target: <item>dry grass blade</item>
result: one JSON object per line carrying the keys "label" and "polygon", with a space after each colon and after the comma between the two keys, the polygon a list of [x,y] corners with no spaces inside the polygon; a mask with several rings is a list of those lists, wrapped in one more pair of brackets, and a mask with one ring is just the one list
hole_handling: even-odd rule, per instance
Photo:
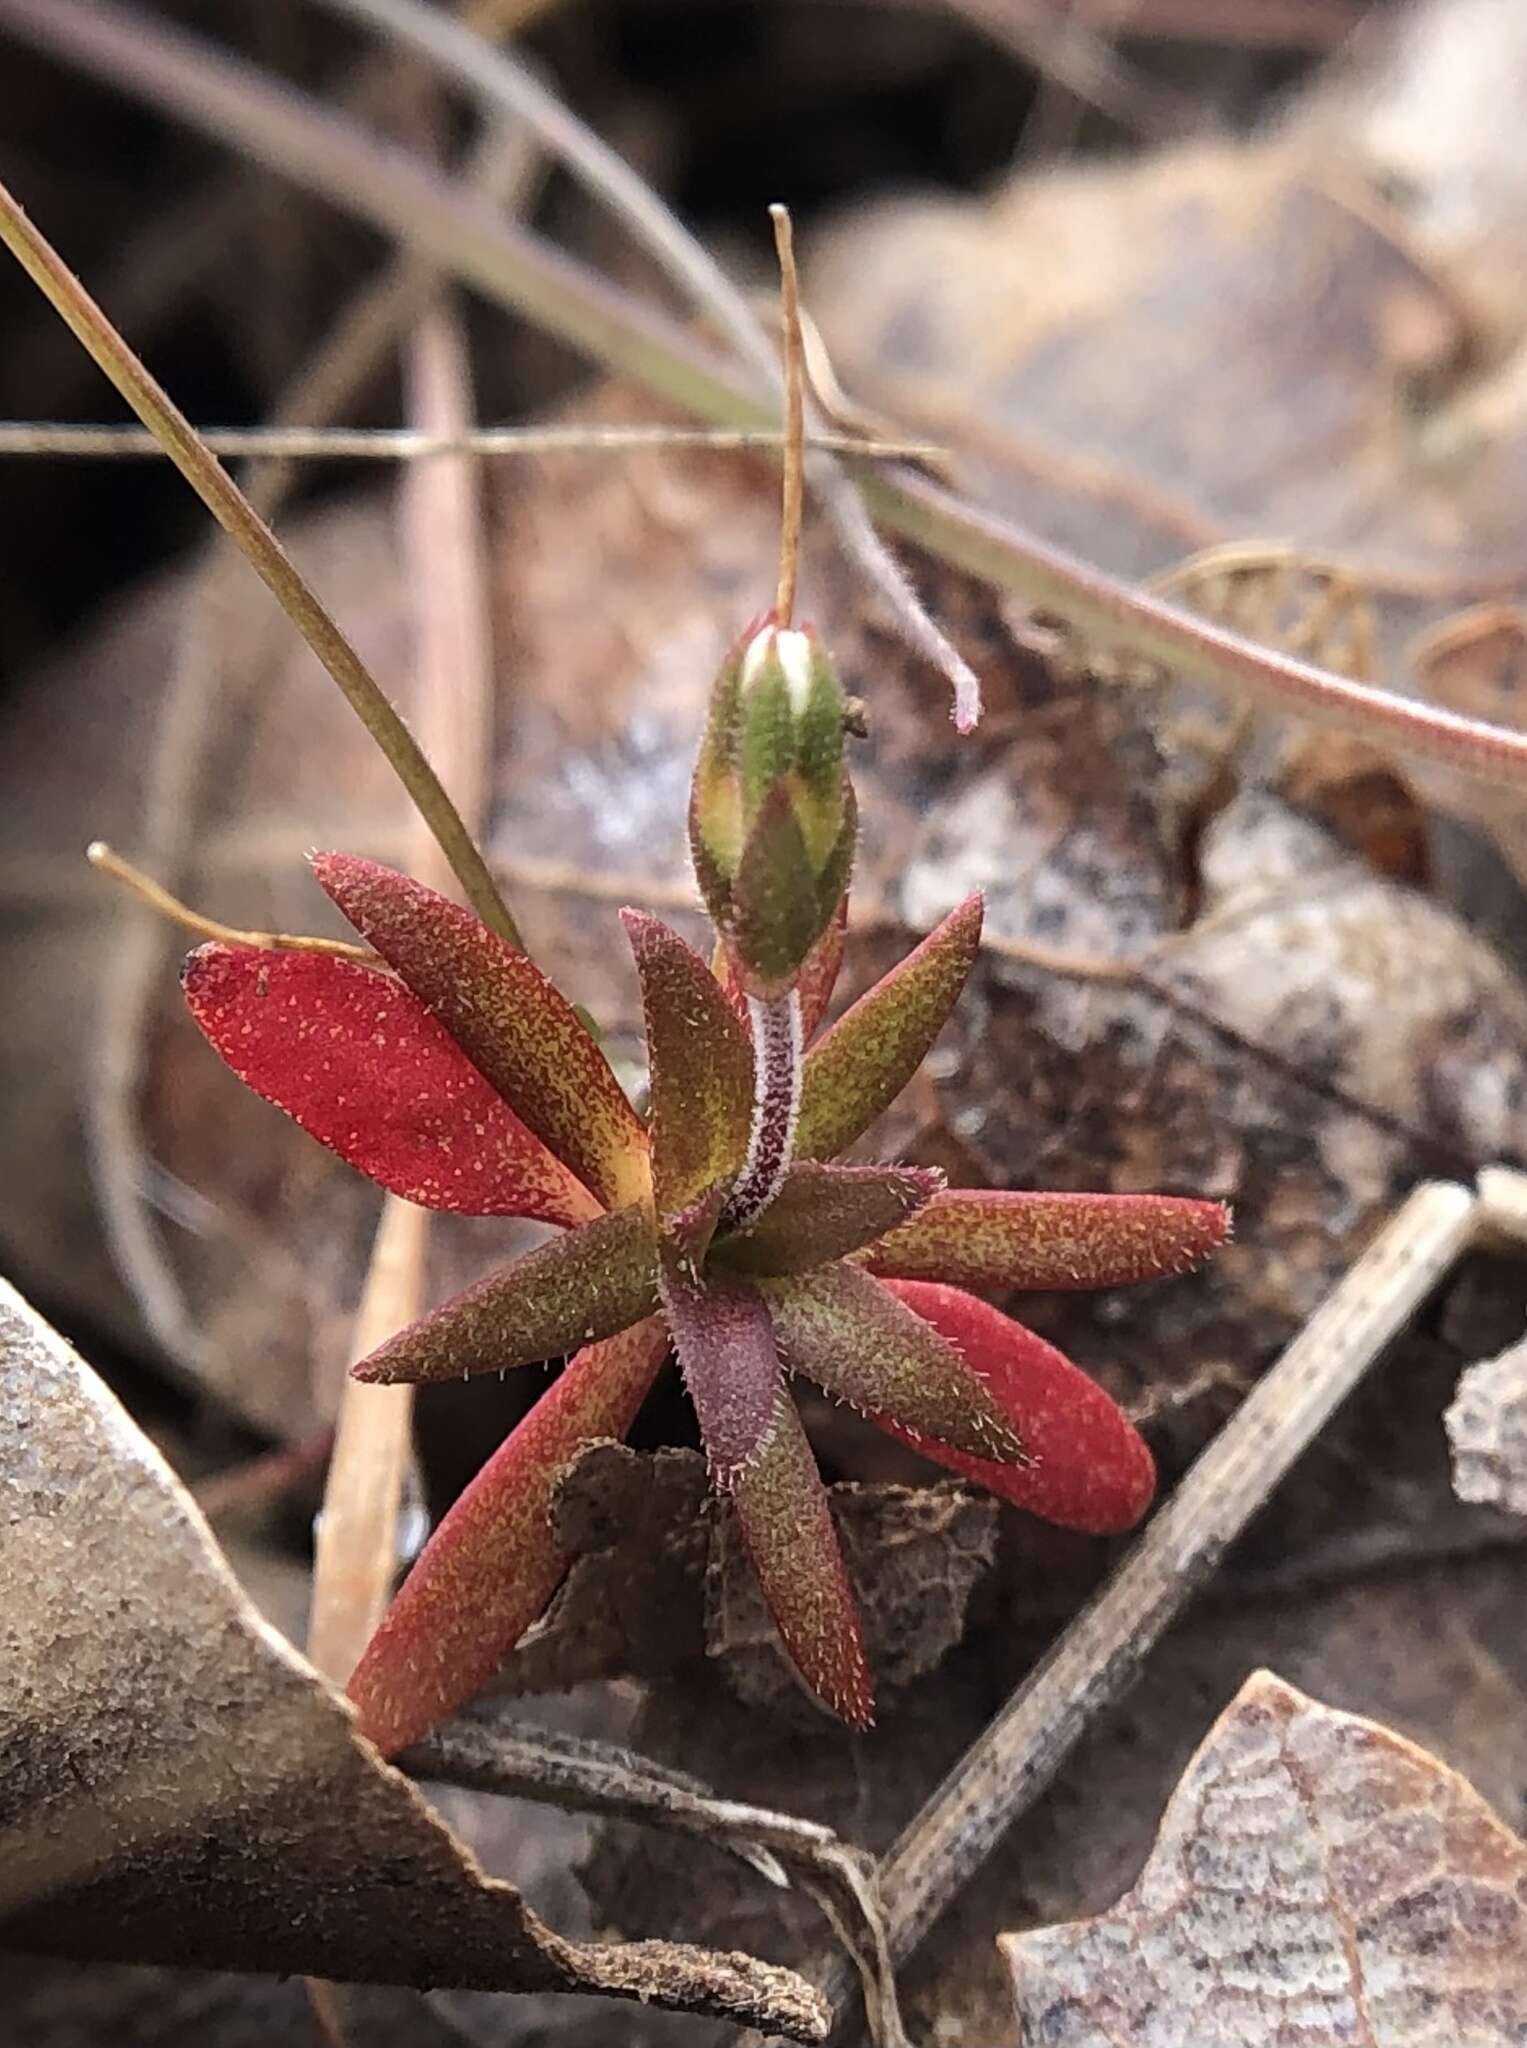
{"label": "dry grass blade", "polygon": [[[1204,1452],[1097,1598],[1075,1621],[903,1833],[881,1866],[881,1890],[895,1955],[908,1955],[1016,1819],[1044,1789],[1087,1725],[1130,1686],[1152,1647],[1303,1450],[1475,1234],[1477,1199],[1467,1187],[1439,1181],[1417,1189]],[[840,1999],[848,1987],[840,1976],[830,1995]]]}
{"label": "dry grass blade", "polygon": [[[491,758],[493,658],[477,469],[470,457],[450,456],[419,465],[405,475],[402,509],[406,558],[414,601],[417,684],[421,724],[466,820],[483,814]],[[410,1452],[413,1389],[345,1382],[316,1551],[309,1653],[316,1666],[341,1685],[348,1679],[385,1610],[396,1566],[396,1534]],[[355,1356],[364,1356],[419,1314],[428,1230],[426,1213],[391,1195],[384,1204],[353,1339]],[[448,300],[420,316],[409,347],[410,411],[425,432],[460,435],[471,423],[470,380],[464,340]],[[441,883],[433,842],[420,831],[410,866],[426,880]]]}
{"label": "dry grass blade", "polygon": [[[645,449],[777,450],[787,443],[787,434],[774,429],[679,428],[654,424],[626,426],[484,427],[444,436],[407,429],[311,427],[199,428],[204,443],[216,455],[227,457],[410,462],[445,454],[544,456],[553,452],[602,455]],[[88,459],[163,459],[164,448],[149,430],[125,425],[0,421],[0,457],[64,457]],[[872,460],[937,460],[944,452],[937,443],[864,434],[828,433],[805,437],[805,447]]]}
{"label": "dry grass blade", "polygon": [[[432,63],[479,99],[526,123],[548,149],[613,212],[699,311],[715,322],[758,387],[772,396],[780,387],[769,341],[743,294],[644,181],[508,52],[497,50],[469,28],[414,0],[319,0],[322,5],[373,26]],[[875,531],[853,482],[828,455],[817,453],[809,465],[809,475],[843,547],[884,602],[900,633],[949,681],[954,695],[953,716],[960,731],[971,729],[980,716],[980,687],[972,670],[925,611],[907,579]]]}
{"label": "dry grass blade", "polygon": [[267,525],[181,413],[5,188],[0,184],[0,237],[134,411],[159,437],[168,454],[289,615],[386,756],[433,833],[478,915],[513,944],[519,934],[481,855],[428,762],[393,707]]}
{"label": "dry grass blade", "polygon": [[[677,326],[530,234],[501,222],[400,152],[379,147],[351,124],[260,75],[107,0],[0,0],[0,27],[266,163],[412,244],[496,301],[515,308],[587,355],[702,418],[749,428],[768,424],[767,410],[734,373]],[[1477,780],[1515,789],[1527,787],[1527,735],[1419,705],[1391,692],[1356,685],[1177,610],[907,471],[865,480],[865,496],[887,527],[1036,609],[1069,622],[1101,652],[1166,665],[1227,692],[1443,763]]]}

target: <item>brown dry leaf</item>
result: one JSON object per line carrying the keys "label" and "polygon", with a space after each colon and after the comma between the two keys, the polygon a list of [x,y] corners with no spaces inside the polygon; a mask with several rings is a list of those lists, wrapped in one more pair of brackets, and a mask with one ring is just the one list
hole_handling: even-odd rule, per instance
{"label": "brown dry leaf", "polygon": [[1451,1448],[1455,1491],[1463,1501],[1489,1504],[1527,1515],[1527,1342],[1526,1338],[1496,1356],[1470,1367],[1460,1378],[1456,1397],[1444,1417]]}
{"label": "brown dry leaf", "polygon": [[[1437,705],[1520,731],[1527,720],[1527,613],[1511,604],[1488,604],[1467,609],[1422,635],[1410,652],[1409,663],[1423,694]],[[1464,791],[1461,779],[1449,777],[1437,784],[1452,807],[1483,824],[1520,884],[1527,885],[1527,824],[1521,802],[1501,790]]]}
{"label": "brown dry leaf", "polygon": [[[557,1690],[592,1676],[633,1675],[683,1688],[707,1659],[715,1661],[738,1699],[822,1726],[819,1710],[805,1700],[784,1657],[728,1506],[709,1492],[703,1457],[689,1450],[663,1450],[651,1456],[610,1442],[594,1446],[568,1468],[554,1511],[559,1534],[575,1561],[546,1618],[528,1634],[499,1673],[495,1689],[523,1693]],[[935,1667],[964,1634],[969,1597],[994,1558],[998,1504],[948,1481],[929,1486],[835,1484],[830,1492],[844,1552],[860,1603],[866,1646],[882,1691],[889,1696]]]}
{"label": "brown dry leaf", "polygon": [[602,1992],[720,2016],[810,2041],[826,2031],[821,2001],[796,1976],[751,1959],[662,1942],[631,1946],[569,1943],[544,1926],[509,1886],[488,1878],[408,1783],[359,1740],[343,1702],[249,1606],[175,1479],[103,1385],[12,1289],[0,1289],[0,1567],[6,1585],[0,1699],[6,1766],[0,1810],[0,1903],[7,1946],[36,1953],[421,1985]]}
{"label": "brown dry leaf", "polygon": [[1005,1937],[1023,2038],[1055,2048],[1104,2048],[1160,2042],[1176,2048],[1286,2048],[1302,2042],[1353,2043],[1355,2048],[1501,2048],[1527,2041],[1527,1851],[1465,1781],[1428,1753],[1377,1724],[1319,1705],[1266,1671],[1254,1674],[1211,1732],[1174,1793],[1146,1869],[1127,1899],[1097,1919]]}

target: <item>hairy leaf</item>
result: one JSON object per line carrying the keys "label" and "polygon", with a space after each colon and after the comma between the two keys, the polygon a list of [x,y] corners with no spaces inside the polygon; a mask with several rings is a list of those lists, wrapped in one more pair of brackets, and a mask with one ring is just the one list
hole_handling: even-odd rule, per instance
{"label": "hairy leaf", "polygon": [[795,1152],[802,1158],[832,1158],[858,1137],[907,1085],[946,1022],[978,953],[983,899],[973,894],[844,1014],[806,1058]]}
{"label": "hairy leaf", "polygon": [[629,908],[621,913],[637,964],[646,1025],[651,1083],[652,1173],[659,1215],[666,1220],[691,1209],[698,1199],[737,1174],[746,1154],[753,1113],[754,1073],[751,1043],[709,966],[660,919]]}
{"label": "hairy leaf", "polygon": [[871,1276],[841,1262],[806,1274],[760,1283],[772,1311],[776,1339],[787,1363],[834,1396],[879,1421],[893,1415],[906,1430],[920,1432],[985,1461],[1025,1457],[1028,1448],[1023,1428],[996,1391],[985,1384],[984,1370]]}
{"label": "hairy leaf", "polygon": [[779,1356],[767,1306],[757,1291],[739,1279],[711,1272],[700,1278],[687,1255],[664,1243],[661,1272],[662,1303],[684,1380],[695,1409],[714,1484],[724,1489],[732,1488],[742,1470],[757,1456],[771,1426],[781,1376]]}
{"label": "hairy leaf", "polygon": [[461,1049],[523,1121],[610,1209],[640,1200],[647,1189],[646,1133],[599,1048],[568,1002],[527,956],[508,945],[470,912],[403,874],[357,856],[322,852],[312,862],[319,882],[353,925],[437,1016]]}
{"label": "hairy leaf", "polygon": [[753,1224],[715,1244],[712,1258],[745,1273],[771,1275],[795,1273],[821,1266],[874,1243],[918,1211],[942,1186],[942,1175],[932,1169],[834,1166],[802,1161],[789,1169],[778,1194]]}
{"label": "hairy leaf", "polygon": [[592,1221],[513,1260],[396,1335],[351,1369],[358,1380],[383,1383],[444,1381],[551,1359],[620,1331],[656,1309],[656,1256],[649,1211],[635,1205]]}
{"label": "hairy leaf", "polygon": [[1218,1202],[1168,1196],[949,1190],[936,1195],[915,1217],[873,1245],[862,1261],[873,1273],[916,1279],[935,1279],[966,1286],[1014,1287],[1040,1290],[1111,1287],[1186,1271],[1224,1242],[1230,1230],[1229,1210]]}
{"label": "hairy leaf", "polygon": [[200,1029],[240,1079],[352,1166],[389,1191],[426,1207],[474,1215],[514,1215],[571,1226],[599,1214],[598,1202],[519,1120],[416,997],[388,975],[331,955],[207,944],[190,954],[181,977],[188,1005]]}
{"label": "hairy leaf", "polygon": [[541,1615],[569,1560],[555,1538],[551,1510],[555,1487],[565,1469],[592,1441],[626,1435],[669,1350],[668,1332],[659,1318],[650,1317],[615,1336],[583,1348],[455,1502],[409,1574],[368,1646],[348,1686],[364,1731],[386,1755],[406,1746],[478,1692],[521,1635]]}
{"label": "hairy leaf", "polygon": [[744,1543],[790,1660],[810,1690],[836,1714],[856,1728],[868,1728],[873,1718],[873,1689],[862,1640],[859,1617],[826,1494],[808,1439],[786,1388],[776,1388],[773,1424],[760,1455],[740,1476],[732,1495]]}
{"label": "hairy leaf", "polygon": [[1147,1445],[1108,1394],[1052,1346],[985,1302],[956,1287],[917,1281],[887,1280],[879,1283],[962,1352],[1021,1437],[1031,1461],[1021,1466],[970,1456],[900,1424],[886,1411],[874,1417],[882,1427],[931,1458],[1011,1502],[1053,1522],[1092,1533],[1113,1533],[1132,1527],[1149,1506],[1155,1487],[1155,1465]]}

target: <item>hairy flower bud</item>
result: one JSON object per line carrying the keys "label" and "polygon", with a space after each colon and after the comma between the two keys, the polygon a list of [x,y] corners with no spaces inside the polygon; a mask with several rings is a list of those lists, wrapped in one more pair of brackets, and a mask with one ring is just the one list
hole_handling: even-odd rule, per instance
{"label": "hairy flower bud", "polygon": [[766,621],[741,639],[718,675],[692,786],[689,836],[697,877],[713,921],[736,961],[743,984],[754,994],[778,993],[790,986],[811,949],[830,923],[848,881],[856,829],[855,804],[843,756],[846,701],[832,661],[812,634]]}

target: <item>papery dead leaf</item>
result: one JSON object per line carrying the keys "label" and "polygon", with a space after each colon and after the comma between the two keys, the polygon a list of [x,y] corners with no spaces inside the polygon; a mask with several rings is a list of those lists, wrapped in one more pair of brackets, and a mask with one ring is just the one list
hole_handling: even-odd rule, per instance
{"label": "papery dead leaf", "polygon": [[1191,1762],[1167,1809],[1155,1848],[1137,1885],[1117,1907],[1096,1919],[1004,1937],[1024,2039],[1059,2048],[1154,2042],[1201,2048],[1321,2041],[1373,2048],[1498,2048],[1527,2039],[1527,1849],[1448,1766],[1386,1728],[1314,1702],[1266,1671],[1252,1676]]}
{"label": "papery dead leaf", "polygon": [[1491,1504],[1527,1515],[1527,1342],[1526,1338],[1500,1354],[1470,1367],[1459,1380],[1457,1393],[1444,1418],[1451,1448],[1454,1490],[1463,1501]]}
{"label": "papery dead leaf", "polygon": [[0,1625],[0,1720],[6,1764],[0,1808],[0,1902],[6,1946],[39,1953],[412,1984],[603,1992],[707,2012],[812,2041],[826,2032],[821,2000],[787,1970],[672,1944],[596,1945],[569,1943],[545,1927],[508,1885],[489,1879],[402,1777],[378,1762],[339,1699],[247,1602],[172,1474],[103,1384],[14,1291],[0,1284],[0,1562],[9,1591]]}

